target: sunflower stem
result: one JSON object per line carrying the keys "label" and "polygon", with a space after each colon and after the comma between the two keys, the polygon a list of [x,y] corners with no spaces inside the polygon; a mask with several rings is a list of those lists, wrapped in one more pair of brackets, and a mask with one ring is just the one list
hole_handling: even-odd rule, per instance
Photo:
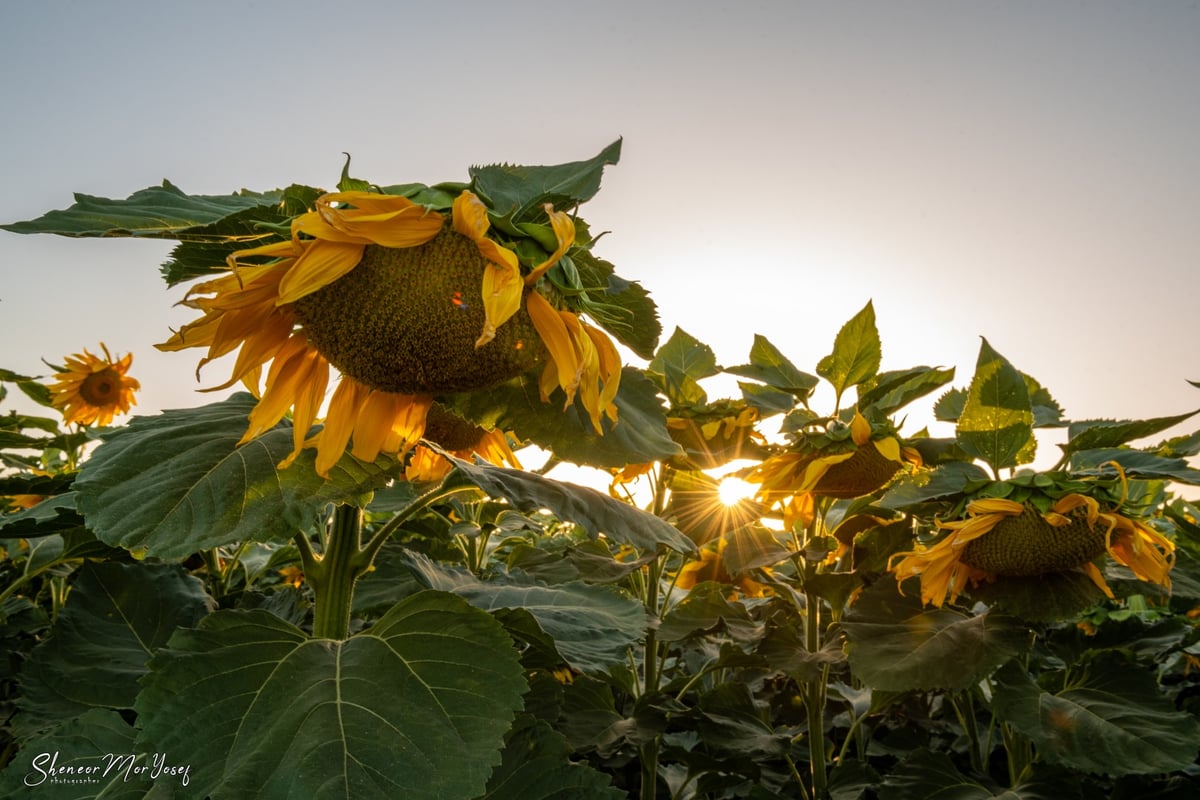
{"label": "sunflower stem", "polygon": [[[641,774],[640,800],[652,800],[656,797],[660,739],[656,736],[640,748]],[[650,697],[658,692],[660,680],[660,658],[656,629],[647,629],[643,659],[643,697]],[[647,566],[644,602],[647,613],[658,616],[660,612],[660,596],[659,591],[662,571],[666,558],[666,554],[661,554]],[[665,510],[667,489],[671,468],[664,464],[656,484],[652,510],[653,515],[661,517]]]}
{"label": "sunflower stem", "polygon": [[367,571],[371,561],[363,559],[364,551],[359,548],[362,524],[362,510],[352,505],[336,506],[333,513],[321,558],[312,565],[315,571],[306,564],[306,573],[315,595],[313,633],[315,637],[341,640],[348,637],[354,586],[359,577]]}

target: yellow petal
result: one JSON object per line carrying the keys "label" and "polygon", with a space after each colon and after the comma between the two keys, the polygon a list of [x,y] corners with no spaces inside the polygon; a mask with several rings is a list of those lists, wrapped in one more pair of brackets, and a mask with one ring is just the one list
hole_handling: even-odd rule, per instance
{"label": "yellow petal", "polygon": [[573,400],[582,372],[582,365],[564,321],[557,311],[539,293],[535,291],[527,294],[526,307],[531,319],[555,366],[558,384],[566,392],[568,404]]}
{"label": "yellow petal", "polygon": [[995,498],[986,498],[972,501],[967,506],[968,513],[975,514],[997,514],[1013,516],[1022,514],[1025,508],[1021,503],[1005,499]]}
{"label": "yellow petal", "polygon": [[531,286],[548,270],[554,266],[574,243],[576,234],[574,222],[567,213],[555,211],[550,203],[544,205],[557,241],[556,250],[544,261],[534,267],[531,272],[525,279],[525,284]]}
{"label": "yellow petal", "polygon": [[485,322],[483,331],[475,343],[476,348],[482,347],[493,339],[498,328],[519,310],[523,289],[518,268],[492,263],[485,268],[482,281],[483,306],[485,313]]}
{"label": "yellow petal", "polygon": [[329,471],[342,456],[350,439],[359,410],[371,390],[367,387],[348,377],[343,376],[331,399],[324,427],[317,437],[318,453],[315,466],[317,473],[323,477],[328,477]]}
{"label": "yellow petal", "polygon": [[439,214],[400,196],[363,192],[341,192],[326,194],[317,201],[317,215],[315,219],[306,215],[294,225],[293,231],[307,233],[320,239],[349,242],[368,243],[394,248],[416,247],[429,241],[443,228],[444,218]]}
{"label": "yellow petal", "polygon": [[870,440],[871,432],[871,425],[861,413],[856,411],[852,420],[850,427],[852,439],[856,445],[861,446],[865,444]]}
{"label": "yellow petal", "polygon": [[[599,359],[599,375],[604,385],[599,398],[600,406],[611,421],[615,422],[617,418],[617,409],[614,403],[619,387],[622,367],[620,356],[614,344],[604,332],[582,322],[584,330],[593,342]],[[754,409],[746,409],[753,413]]]}
{"label": "yellow petal", "polygon": [[291,267],[280,282],[276,305],[291,303],[334,282],[357,266],[362,257],[364,245],[320,240],[312,240],[304,243],[304,252],[294,260]]}
{"label": "yellow petal", "polygon": [[877,451],[887,459],[898,463],[902,463],[901,448],[899,442],[893,437],[886,437],[882,439],[876,440],[873,443]]}

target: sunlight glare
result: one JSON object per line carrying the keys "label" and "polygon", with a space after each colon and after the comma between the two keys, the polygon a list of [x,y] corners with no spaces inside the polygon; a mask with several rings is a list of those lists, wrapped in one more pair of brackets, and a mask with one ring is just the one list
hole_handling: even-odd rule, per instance
{"label": "sunlight glare", "polygon": [[720,502],[726,506],[733,506],[744,500],[752,498],[759,487],[735,476],[728,476],[720,480],[718,491]]}

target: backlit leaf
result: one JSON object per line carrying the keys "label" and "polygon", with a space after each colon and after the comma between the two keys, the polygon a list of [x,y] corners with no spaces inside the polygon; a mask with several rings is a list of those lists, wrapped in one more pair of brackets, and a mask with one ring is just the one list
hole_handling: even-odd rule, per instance
{"label": "backlit leaf", "polygon": [[444,454],[466,479],[492,497],[506,499],[517,509],[523,511],[549,510],[561,519],[570,521],[580,526],[592,536],[602,533],[610,540],[634,546],[641,550],[654,550],[661,546],[685,553],[695,553],[695,546],[675,528],[660,518],[587,487],[548,479],[529,472],[498,467],[484,463],[472,463]]}
{"label": "backlit leaf", "polygon": [[1150,436],[1168,429],[1192,417],[1200,411],[1194,411],[1185,414],[1142,420],[1099,420],[1073,421],[1068,428],[1068,441],[1060,447],[1068,454],[1089,449],[1114,448],[1134,440]]}
{"label": "backlit leaf", "polygon": [[833,352],[818,363],[817,373],[832,384],[839,398],[846,389],[875,377],[881,363],[881,345],[872,302],[868,301],[865,307],[842,326],[835,339]]}
{"label": "backlit leaf", "polygon": [[768,386],[788,393],[802,400],[807,400],[819,382],[818,378],[799,370],[770,342],[764,336],[756,334],[749,354],[750,362],[744,365],[726,368],[726,372],[760,381]]}
{"label": "backlit leaf", "polygon": [[706,402],[707,394],[697,381],[717,374],[720,370],[713,352],[709,346],[700,342],[677,326],[668,341],[664,343],[646,369],[646,373],[659,387],[667,397],[673,408],[684,408],[702,405]]}
{"label": "backlit leaf", "polygon": [[957,439],[959,444],[971,457],[980,459],[996,470],[1030,462],[1035,455],[1036,441],[1033,436],[1033,415],[1027,385],[1021,374],[983,338],[974,376],[970,385],[966,401],[957,422]]}
{"label": "backlit leaf", "polygon": [[550,166],[527,166],[503,164],[472,167],[469,171],[473,190],[488,202],[489,206],[500,215],[516,219],[545,203],[553,204],[556,210],[568,210],[588,200],[598,192],[604,167],[618,163],[622,144],[619,138],[591,159]]}

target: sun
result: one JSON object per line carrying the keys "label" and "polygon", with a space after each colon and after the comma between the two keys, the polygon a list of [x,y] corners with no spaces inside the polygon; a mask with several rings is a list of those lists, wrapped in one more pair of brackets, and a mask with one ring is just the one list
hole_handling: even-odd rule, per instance
{"label": "sun", "polygon": [[738,477],[730,475],[721,479],[718,486],[718,496],[721,503],[727,507],[735,506],[743,501],[753,498],[759,487]]}

